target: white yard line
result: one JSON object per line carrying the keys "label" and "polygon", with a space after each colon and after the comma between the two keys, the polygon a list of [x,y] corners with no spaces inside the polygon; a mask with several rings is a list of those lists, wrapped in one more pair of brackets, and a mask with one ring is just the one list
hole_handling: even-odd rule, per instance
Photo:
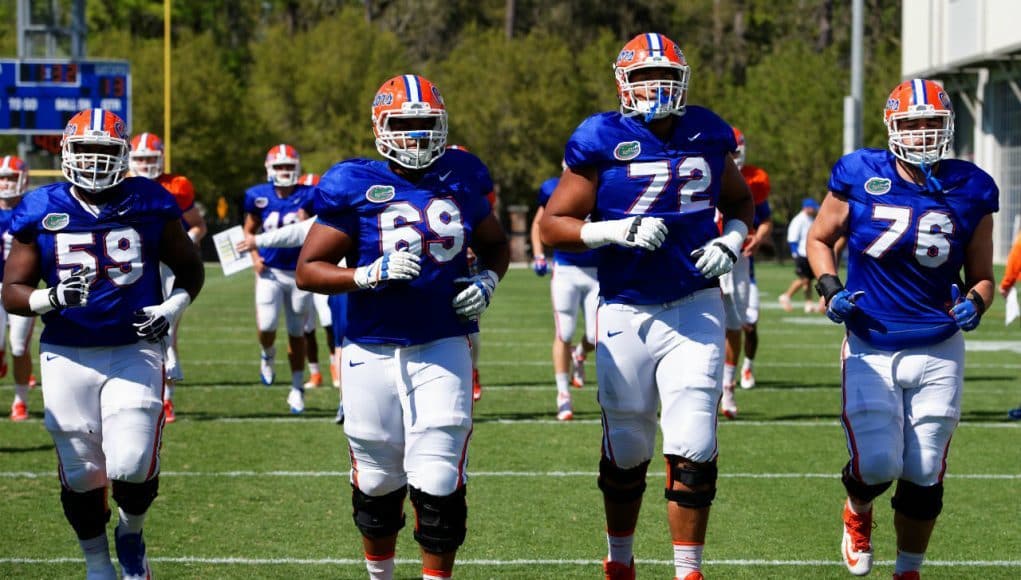
{"label": "white yard line", "polygon": [[[298,471],[276,470],[262,471],[244,470],[234,471],[161,471],[160,477],[243,478],[265,477],[308,478],[317,478],[348,477],[348,471]],[[595,471],[468,471],[469,478],[559,478],[594,477],[599,474]],[[721,472],[718,477],[726,479],[834,479],[840,476],[837,473],[732,473]],[[961,474],[947,473],[946,478],[965,480],[1021,480],[1021,474]],[[13,472],[0,472],[0,479],[35,479],[56,477],[56,472],[11,471]],[[661,473],[650,473],[649,478],[666,477]]]}

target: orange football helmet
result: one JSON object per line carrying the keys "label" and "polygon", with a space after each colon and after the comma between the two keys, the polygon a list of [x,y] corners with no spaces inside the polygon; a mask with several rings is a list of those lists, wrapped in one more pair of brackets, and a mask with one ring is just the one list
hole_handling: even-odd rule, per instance
{"label": "orange football helmet", "polygon": [[28,184],[28,169],[23,160],[16,156],[5,156],[0,159],[0,198],[6,199],[17,198],[24,194]]}
{"label": "orange football helmet", "polygon": [[[655,33],[646,33],[634,37],[622,48],[613,67],[617,86],[621,114],[628,116],[643,115],[646,122],[671,115],[684,115],[690,70],[682,51],[675,42],[663,35]],[[674,79],[665,78],[634,81],[631,77],[635,72],[644,69],[666,69],[674,72]]]}
{"label": "orange football helmet", "polygon": [[164,146],[161,140],[155,133],[142,133],[133,137],[130,144],[129,161],[130,169],[133,174],[151,179],[156,179],[163,174],[164,156]]}
{"label": "orange football helmet", "polygon": [[99,108],[82,110],[70,119],[64,131],[61,144],[62,152],[61,166],[64,176],[74,185],[89,193],[97,193],[115,186],[124,180],[129,168],[129,138],[125,122],[113,112]]}
{"label": "orange football helmet", "polygon": [[308,173],[303,175],[299,178],[299,184],[309,186],[314,186],[318,184],[320,180],[320,176],[316,174],[312,173]]}
{"label": "orange football helmet", "polygon": [[279,144],[270,149],[266,156],[265,165],[267,173],[267,180],[277,187],[290,187],[298,184],[301,171],[300,156],[295,148],[286,144]]}
{"label": "orange football helmet", "polygon": [[735,139],[737,143],[737,147],[733,153],[733,158],[739,170],[744,167],[746,159],[746,145],[743,133],[737,127],[732,127]]}
{"label": "orange football helmet", "polygon": [[[377,149],[381,155],[406,168],[418,169],[427,167],[444,154],[447,136],[447,113],[443,99],[439,91],[429,80],[417,75],[402,75],[386,80],[377,92],[372,107],[372,120]],[[435,120],[430,128],[417,129],[391,128],[391,122],[396,119],[430,119]]]}
{"label": "orange football helmet", "polygon": [[[890,93],[884,112],[884,121],[888,130],[889,148],[896,157],[910,164],[924,166],[934,164],[948,155],[954,135],[954,111],[949,96],[942,86],[931,80],[913,79],[901,83]],[[918,119],[934,119],[938,122],[926,127],[906,129],[902,127],[903,122]]]}

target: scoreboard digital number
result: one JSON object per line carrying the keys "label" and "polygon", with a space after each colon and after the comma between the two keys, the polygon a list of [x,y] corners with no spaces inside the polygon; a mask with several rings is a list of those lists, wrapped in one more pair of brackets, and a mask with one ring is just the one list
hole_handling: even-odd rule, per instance
{"label": "scoreboard digital number", "polygon": [[112,111],[124,119],[130,132],[131,122],[131,88],[130,65],[125,61],[13,60],[0,60],[0,134],[30,135],[37,134],[61,134],[68,121],[79,111],[90,108],[102,108]]}

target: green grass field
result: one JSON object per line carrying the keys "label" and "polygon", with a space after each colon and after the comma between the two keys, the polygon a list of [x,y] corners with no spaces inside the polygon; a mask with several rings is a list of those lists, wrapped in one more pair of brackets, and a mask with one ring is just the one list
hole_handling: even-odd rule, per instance
{"label": "green grass field", "polygon": [[[338,392],[328,387],[308,392],[308,410],[302,418],[288,415],[283,382],[269,389],[259,384],[251,273],[225,278],[210,266],[205,291],[183,320],[181,348],[186,381],[177,391],[178,422],[167,426],[163,444],[161,488],[145,530],[154,572],[161,578],[365,578],[359,539],[350,515],[349,463],[342,429],[332,423]],[[481,370],[485,391],[476,408],[476,425],[470,453],[469,532],[456,572],[458,578],[598,578],[605,549],[600,495],[595,484],[600,438],[595,384],[575,392],[575,421],[563,424],[556,422],[549,346],[553,330],[547,279],[519,269],[509,272],[484,320]],[[756,389],[738,392],[739,420],[720,423],[720,481],[707,541],[705,571],[710,578],[849,578],[838,557],[843,490],[837,475],[847,458],[843,434],[837,420],[840,404],[838,351],[843,331],[820,314],[784,313],[775,300],[793,276],[790,265],[758,264],[757,271],[763,298]],[[1003,326],[1003,302],[997,300],[980,329],[970,335],[962,424],[951,445],[944,511],[929,550],[925,578],[1020,578],[1021,572],[1021,426],[1006,421],[1006,410],[1020,403],[1021,328]],[[71,578],[84,576],[78,545],[60,510],[53,446],[41,420],[42,399],[38,389],[30,397],[31,421],[16,424],[0,419],[0,578]],[[663,474],[652,475],[635,542],[641,577],[672,578],[672,556],[661,490]],[[895,551],[889,493],[876,502],[875,577],[890,578]],[[398,545],[398,578],[420,577],[415,544],[407,527]],[[278,356],[278,377],[287,377],[286,358]],[[13,393],[8,376],[0,392],[9,401]]]}

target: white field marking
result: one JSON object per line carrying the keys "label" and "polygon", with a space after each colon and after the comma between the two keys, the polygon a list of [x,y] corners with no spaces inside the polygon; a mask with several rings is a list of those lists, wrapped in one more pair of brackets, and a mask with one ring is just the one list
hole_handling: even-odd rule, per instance
{"label": "white field marking", "polygon": [[[264,566],[269,565],[306,565],[365,566],[364,559],[340,558],[269,558],[165,556],[148,557],[151,562],[163,563]],[[486,559],[459,559],[456,564],[463,566],[499,567],[510,566],[600,566],[603,560],[583,559],[510,559],[506,560]],[[785,567],[828,566],[837,567],[845,565],[841,561],[823,560],[730,559],[711,560],[703,561],[708,566],[762,567],[767,566]],[[925,566],[973,568],[983,567],[996,568],[1021,568],[1021,560],[966,560],[946,561],[926,559]],[[0,564],[19,564],[48,565],[84,562],[81,557],[29,558],[5,557],[0,559]],[[647,565],[671,566],[675,563],[671,560],[635,559],[636,564]],[[399,565],[417,565],[422,562],[417,559],[397,558],[394,562]],[[873,563],[880,566],[892,566],[896,562],[880,560]]]}
{"label": "white field marking", "polygon": [[[250,478],[257,477],[288,477],[292,478],[349,477],[349,471],[299,471],[277,470],[262,471],[246,470],[227,471],[161,471],[160,476],[166,477]],[[593,477],[599,474],[595,471],[468,471],[469,478],[558,478]],[[839,477],[839,472],[827,473],[726,473],[720,472],[719,477],[727,479],[834,479]],[[946,477],[957,480],[1021,480],[1021,474],[959,474],[947,473]],[[35,479],[56,477],[56,472],[40,472],[25,471],[21,472],[0,472],[0,478],[9,479]],[[665,478],[665,473],[649,473],[648,478]]]}

